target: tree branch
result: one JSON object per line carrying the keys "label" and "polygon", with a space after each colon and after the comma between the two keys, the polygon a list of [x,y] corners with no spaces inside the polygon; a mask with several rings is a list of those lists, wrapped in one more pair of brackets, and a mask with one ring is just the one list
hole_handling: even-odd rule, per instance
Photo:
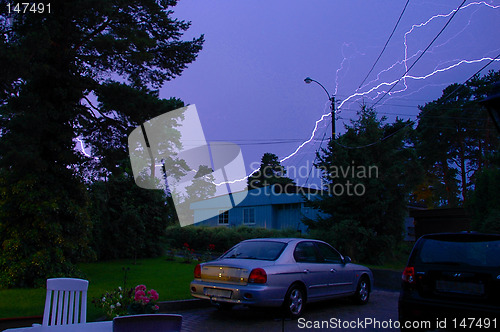
{"label": "tree branch", "polygon": [[91,40],[100,33],[104,31],[109,25],[111,21],[111,20],[108,16],[105,21],[97,28],[86,37],[82,38],[81,42],[78,45],[77,43],[73,49],[76,50],[78,49]]}
{"label": "tree branch", "polygon": [[[113,118],[107,116],[103,113],[95,106],[92,103],[86,96],[82,97],[89,103],[89,106],[97,112],[103,118],[114,123],[116,125],[120,127],[124,130],[128,130],[127,126],[120,122],[120,121]],[[90,112],[97,121],[98,118],[91,112]]]}

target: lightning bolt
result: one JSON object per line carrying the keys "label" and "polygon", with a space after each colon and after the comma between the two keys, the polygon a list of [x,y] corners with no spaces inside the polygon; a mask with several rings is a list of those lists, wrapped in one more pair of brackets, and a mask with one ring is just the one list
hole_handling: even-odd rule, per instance
{"label": "lightning bolt", "polygon": [[[403,65],[406,73],[409,67],[408,63],[419,55],[423,51],[420,50],[413,54],[409,55],[408,37],[413,33],[419,29],[423,29],[432,22],[439,19],[448,18],[456,12],[456,8],[449,13],[434,15],[424,22],[412,25],[410,29],[405,33],[403,38],[404,50],[404,57],[378,73],[376,78],[355,90],[355,92],[343,100],[338,107],[339,112],[347,102],[354,102],[362,98],[366,98],[373,100],[386,92],[383,88],[390,87],[401,80],[404,88],[388,93],[389,96],[407,91],[408,87],[407,80],[425,80],[431,77],[451,70],[464,65],[480,63],[484,61],[492,61],[493,57],[485,57],[477,59],[460,59],[446,62],[452,63],[441,68],[434,68],[434,70],[423,75],[411,75],[407,73],[400,78],[392,81],[383,82],[373,85],[381,80],[381,76],[394,70]],[[307,145],[312,142],[322,122],[331,116],[328,102],[325,106],[325,110],[328,109],[316,122],[309,138],[303,142],[291,153],[279,161],[284,162],[295,156]],[[353,45],[348,43],[344,43],[341,50],[343,58],[339,68],[336,72],[334,95],[338,94],[340,74],[345,68],[345,64],[349,64],[349,58],[344,53],[344,48]],[[487,7],[491,9],[498,9],[500,6],[496,6],[483,1],[476,1],[460,7],[460,12],[474,6],[481,7]],[[259,169],[256,169],[244,178],[215,184],[217,186],[245,181]],[[78,148],[86,157],[93,157],[85,151],[84,142],[79,138],[75,138],[78,143]],[[450,40],[455,38],[463,32],[471,22],[469,20],[469,24],[451,38],[439,45],[434,46],[431,51],[439,47],[446,45]],[[359,92],[368,86],[373,86],[366,91]],[[421,88],[409,94],[410,95],[416,93],[424,88]],[[374,93],[375,97],[368,97]],[[499,58],[494,61],[500,61]]]}
{"label": "lightning bolt", "polygon": [[[397,61],[377,74],[375,79],[358,88],[354,93],[343,99],[337,109],[340,111],[345,104],[349,102],[354,102],[362,98],[366,98],[374,100],[387,91],[383,88],[389,88],[401,81],[403,86],[401,89],[387,93],[390,96],[407,91],[409,80],[425,80],[431,77],[451,70],[460,66],[480,63],[486,61],[493,61],[494,57],[485,57],[474,59],[457,59],[445,62],[452,64],[444,66],[441,64],[435,67],[434,70],[422,75],[410,75],[408,72],[408,63],[422,54],[422,50],[418,50],[416,53],[409,55],[409,46],[408,37],[419,29],[423,29],[435,20],[448,18],[458,10],[455,9],[446,14],[438,14],[433,16],[421,23],[412,25],[410,29],[404,33],[403,37],[404,53],[403,59]],[[309,138],[303,142],[291,153],[279,161],[284,162],[295,156],[307,145],[312,142],[320,126],[320,123],[331,116],[329,109],[329,103],[327,103],[328,112],[323,114],[316,122]],[[375,83],[380,81],[383,74],[396,70],[400,66],[404,67],[406,74],[400,78],[395,80],[382,82],[375,85]],[[343,43],[341,51],[343,58],[339,68],[336,72],[335,79],[335,96],[338,91],[340,73],[345,69],[344,66],[349,61],[348,57],[344,54],[344,48],[353,45],[349,43]],[[496,6],[483,1],[479,1],[470,3],[461,7],[459,12],[474,7],[487,7],[491,9],[498,9],[500,6]],[[436,49],[445,45],[462,33],[470,25],[471,21],[469,20],[468,24],[452,37],[443,43],[433,46],[429,51],[429,53]],[[249,176],[253,175],[257,170],[255,170],[244,178],[226,182],[230,184],[247,180]],[[369,86],[373,86],[364,92],[359,91]],[[409,95],[416,93],[424,88],[421,88],[416,91],[410,93]],[[218,186],[226,183],[215,184]],[[499,61],[500,59],[495,59],[494,61]],[[374,94],[374,97],[368,97]]]}
{"label": "lightning bolt", "polygon": [[79,146],[75,147],[83,154],[87,157],[92,157],[92,155],[88,153],[87,152],[85,149],[85,145],[83,141],[83,140],[78,137],[74,140],[78,142],[77,145]]}
{"label": "lightning bolt", "polygon": [[[355,101],[365,97],[373,100],[386,92],[385,87],[390,87],[400,81],[403,83],[403,88],[389,93],[389,96],[407,91],[408,87],[407,80],[423,80],[466,64],[474,64],[486,61],[493,61],[493,57],[483,57],[478,59],[452,60],[453,63],[442,68],[435,68],[430,72],[420,76],[407,74],[400,78],[392,81],[382,82],[374,86],[363,92],[358,91],[379,81],[382,74],[391,71],[399,66],[403,65],[406,73],[409,69],[408,62],[417,57],[423,51],[419,50],[415,54],[409,55],[408,48],[408,37],[418,29],[424,28],[432,22],[438,19],[448,18],[458,10],[454,9],[450,13],[434,15],[424,22],[412,25],[410,29],[405,33],[403,38],[404,50],[404,58],[379,72],[374,80],[357,89],[353,94],[342,100],[338,108],[339,112],[346,102]],[[316,121],[310,138],[299,145],[292,153],[280,160],[281,163],[293,157],[305,146],[312,141],[316,134],[321,122],[331,115],[327,113],[321,116],[321,118]],[[483,1],[469,3],[461,7],[460,11],[476,6],[487,7],[491,9],[498,9],[500,6],[496,6]],[[445,45],[451,40],[455,38],[466,29],[470,23],[469,19],[469,23],[459,32],[442,44],[434,46],[432,50]],[[342,69],[346,60],[344,55],[340,68],[336,73],[335,95],[338,90],[338,74]],[[372,98],[367,97],[374,93],[377,94]],[[500,59],[495,59],[495,61],[500,61]],[[347,45],[344,42],[343,46]]]}
{"label": "lightning bolt", "polygon": [[[388,93],[389,96],[407,91],[409,80],[424,80],[464,65],[476,64],[486,61],[492,61],[493,57],[486,57],[475,59],[457,59],[446,62],[450,64],[440,68],[435,67],[434,70],[422,75],[411,75],[407,73],[398,79],[378,83],[381,79],[382,75],[398,69],[398,67],[403,66],[406,73],[409,69],[408,63],[421,54],[422,50],[418,50],[416,53],[409,55],[409,45],[408,38],[419,29],[423,29],[432,22],[439,19],[448,18],[458,10],[454,9],[450,13],[434,15],[424,22],[412,25],[410,29],[404,33],[403,37],[404,53],[403,59],[395,62],[386,68],[378,72],[376,78],[355,90],[355,92],[343,100],[338,107],[338,111],[342,110],[343,106],[349,102],[354,102],[362,98],[367,98],[373,100],[386,92],[383,88],[390,87],[398,82],[402,81],[403,87],[399,90]],[[284,162],[294,157],[307,145],[313,141],[322,122],[331,116],[329,109],[329,100],[325,105],[325,110],[328,109],[315,123],[314,127],[308,139],[303,142],[291,153],[279,161]],[[339,68],[336,70],[334,95],[338,94],[340,75],[349,66],[349,57],[344,54],[344,48],[352,46],[352,43],[343,43],[341,51],[343,58]],[[494,10],[500,8],[500,5],[496,6],[483,1],[476,1],[460,7],[460,11],[466,10],[475,6],[480,7],[486,7]],[[430,51],[434,50],[445,45],[462,33],[470,23],[470,19],[468,24],[451,38],[441,44],[434,46]],[[215,184],[217,186],[245,181],[259,169],[256,169],[244,178]],[[83,140],[76,138],[79,144],[79,150],[88,157],[92,156],[85,151]],[[370,86],[368,90],[359,92]],[[421,90],[420,90],[410,93],[411,95]],[[355,52],[364,55],[358,51]],[[500,61],[499,58],[494,61]],[[368,97],[374,94],[374,97]]]}

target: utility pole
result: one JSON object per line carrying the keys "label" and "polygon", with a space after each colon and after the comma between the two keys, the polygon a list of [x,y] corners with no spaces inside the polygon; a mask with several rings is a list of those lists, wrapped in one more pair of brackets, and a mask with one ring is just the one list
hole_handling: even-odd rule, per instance
{"label": "utility pole", "polygon": [[332,140],[335,140],[336,136],[335,113],[336,113],[335,106],[335,96],[333,96],[330,98],[331,104],[331,108],[332,126]]}
{"label": "utility pole", "polygon": [[330,95],[329,93],[323,85],[319,82],[309,77],[308,77],[304,79],[305,83],[309,84],[312,82],[314,82],[320,85],[326,93],[331,104],[330,106],[331,110],[332,124],[332,140],[335,140],[336,136],[335,121],[335,115],[336,111],[335,106],[335,97],[334,95]]}

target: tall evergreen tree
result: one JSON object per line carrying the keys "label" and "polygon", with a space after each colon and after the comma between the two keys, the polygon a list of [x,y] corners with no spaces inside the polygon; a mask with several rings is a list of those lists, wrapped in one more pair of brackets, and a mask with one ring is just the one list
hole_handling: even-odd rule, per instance
{"label": "tall evergreen tree", "polygon": [[[50,276],[75,274],[74,263],[91,255],[88,244],[91,225],[87,212],[88,198],[83,182],[83,164],[93,164],[103,170],[98,176],[108,175],[120,166],[113,154],[117,150],[112,138],[128,134],[131,128],[164,111],[165,107],[143,108],[142,100],[158,97],[156,90],[166,81],[175,78],[195,59],[202,46],[204,36],[188,41],[181,41],[182,34],[189,28],[189,23],[172,18],[172,8],[178,2],[173,0],[85,0],[75,1],[59,0],[51,1],[50,13],[17,12],[6,5],[6,0],[0,2],[0,63],[4,64],[0,71],[0,287],[35,285]],[[82,138],[93,151],[95,159],[86,157],[74,149],[76,138]]]}
{"label": "tall evergreen tree", "polygon": [[423,106],[418,118],[417,135],[417,148],[424,167],[427,171],[425,179],[416,192],[416,199],[425,203],[430,207],[441,206],[455,207],[463,204],[474,184],[477,173],[489,165],[488,156],[499,149],[499,139],[493,124],[486,111],[480,106],[479,101],[485,97],[491,88],[492,84],[500,79],[500,72],[492,71],[482,77],[476,76],[465,84],[454,84],[447,87],[440,98]]}
{"label": "tall evergreen tree", "polygon": [[270,153],[265,153],[262,158],[260,168],[248,178],[247,182],[248,184],[248,188],[251,189],[259,188],[275,184],[287,185],[288,184],[294,185],[296,183],[294,181],[286,176],[286,170],[281,164],[277,155]]}
{"label": "tall evergreen tree", "polygon": [[323,172],[324,194],[319,199],[308,202],[324,213],[315,220],[305,220],[311,231],[312,235],[327,240],[355,259],[367,262],[377,263],[389,256],[402,237],[404,220],[406,213],[409,194],[421,174],[415,151],[411,144],[412,122],[404,122],[398,118],[393,124],[385,123],[385,118],[378,119],[375,110],[363,105],[358,113],[358,119],[352,121],[350,125],[346,125],[346,132],[330,142],[327,148],[318,153],[318,161],[315,165]]}

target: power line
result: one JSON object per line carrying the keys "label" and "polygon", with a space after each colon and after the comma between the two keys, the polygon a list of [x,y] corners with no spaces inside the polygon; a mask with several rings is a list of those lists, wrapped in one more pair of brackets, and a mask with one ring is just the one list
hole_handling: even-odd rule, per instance
{"label": "power line", "polygon": [[463,0],[463,1],[458,7],[448,20],[441,30],[439,32],[432,40],[429,44],[415,61],[396,82],[392,85],[390,89],[386,92],[382,96],[373,106],[377,105],[383,98],[391,92],[394,88],[408,73],[418,62],[428,50],[436,40],[439,37],[455,16],[463,5],[464,5],[467,0]]}
{"label": "power line", "polygon": [[[468,120],[484,120],[485,117],[467,117],[453,116],[433,115],[432,115],[426,117],[430,117],[444,119]],[[410,117],[418,117],[419,115],[420,114],[412,115],[414,114],[410,114],[395,112],[377,112],[378,115],[401,116]],[[457,107],[447,107],[443,108],[440,109],[444,110],[461,110],[461,108]],[[343,111],[356,112],[360,111],[358,110],[360,109],[345,109],[344,107]]]}
{"label": "power line", "polygon": [[[260,145],[283,144],[289,144],[303,141],[305,139],[293,138],[277,138],[272,140],[266,139],[247,139],[233,140],[233,143],[238,143],[238,145]],[[441,102],[445,101],[456,93],[460,88],[499,58],[500,58],[500,53],[473,74],[466,80],[451,92],[442,98]],[[349,149],[363,148],[375,145],[389,138],[409,125],[409,123],[395,132],[375,142],[363,146],[351,147],[345,146],[339,143],[338,145]],[[377,112],[377,114],[398,115],[415,117],[416,116],[427,116],[430,110],[422,112],[418,115],[410,115],[401,113],[381,112]],[[481,120],[484,118],[468,117],[467,118],[461,117],[439,116],[428,116],[431,117],[436,117],[450,119],[464,119],[469,120],[474,119]],[[320,149],[325,138],[326,132],[330,124],[325,128],[325,133],[321,139],[313,139],[310,141],[320,142]],[[359,111],[356,109],[342,108],[345,111]],[[458,109],[455,107],[450,107],[446,109]],[[403,106],[410,107],[412,106],[400,105],[393,105],[396,106]],[[477,128],[466,127],[469,129],[475,129]],[[212,141],[215,142],[223,142],[221,141]]]}
{"label": "power line", "polygon": [[410,0],[407,0],[407,1],[395,25],[383,48],[376,60],[367,74],[359,86],[357,90],[359,90],[362,86],[373,70],[380,59],[386,48],[395,31],[400,22],[403,15],[408,5],[409,1]]}
{"label": "power line", "polygon": [[[325,132],[321,140],[320,144],[318,148],[315,152],[315,157],[313,163],[313,165],[316,160],[318,151],[322,150],[321,149],[321,147],[326,136],[327,130],[325,130]],[[304,184],[304,186],[307,185],[309,179],[311,175],[313,169],[311,166],[311,168]],[[334,140],[333,138],[332,140]],[[328,129],[328,126],[327,127]]]}
{"label": "power line", "polygon": [[[487,64],[482,67],[461,84],[457,85],[457,88],[441,99],[441,103],[445,101],[449,98],[453,96],[460,88],[477,75],[492,63],[500,57],[500,52],[496,57],[490,60]],[[382,138],[375,142],[366,145],[353,147],[346,146],[341,144],[336,140],[334,140],[334,143],[344,148],[349,149],[359,149],[369,147],[378,144],[391,137],[402,130],[408,127],[413,122],[409,122],[409,123],[389,135]],[[421,116],[424,116],[431,111],[430,110],[420,113]]]}

